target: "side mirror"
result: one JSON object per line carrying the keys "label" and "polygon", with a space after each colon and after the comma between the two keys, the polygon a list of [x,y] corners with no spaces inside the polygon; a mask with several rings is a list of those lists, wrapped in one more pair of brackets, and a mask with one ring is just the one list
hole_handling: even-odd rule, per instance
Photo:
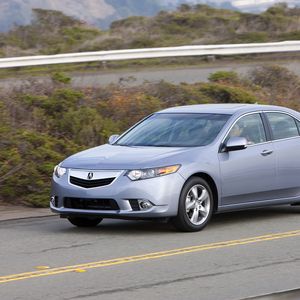
{"label": "side mirror", "polygon": [[248,141],[247,140],[245,137],[231,137],[226,143],[224,149],[224,151],[228,152],[233,151],[242,150],[247,148]]}
{"label": "side mirror", "polygon": [[111,135],[109,138],[108,142],[110,145],[114,143],[119,137],[119,135]]}

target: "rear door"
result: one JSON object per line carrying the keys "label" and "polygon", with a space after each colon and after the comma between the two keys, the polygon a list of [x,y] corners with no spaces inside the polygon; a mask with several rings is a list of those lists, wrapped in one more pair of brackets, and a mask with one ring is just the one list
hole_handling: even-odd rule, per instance
{"label": "rear door", "polygon": [[282,112],[266,112],[265,114],[270,125],[277,167],[277,180],[276,187],[277,193],[277,198],[292,198],[300,195],[300,126],[300,122],[290,115]]}
{"label": "rear door", "polygon": [[272,142],[269,140],[262,117],[261,113],[252,113],[239,118],[226,136],[225,141],[232,136],[239,136],[247,138],[248,142],[248,147],[243,150],[219,153],[220,170],[222,185],[222,195],[221,206],[243,204],[243,203],[260,201],[273,198],[276,181],[276,172],[274,150]]}

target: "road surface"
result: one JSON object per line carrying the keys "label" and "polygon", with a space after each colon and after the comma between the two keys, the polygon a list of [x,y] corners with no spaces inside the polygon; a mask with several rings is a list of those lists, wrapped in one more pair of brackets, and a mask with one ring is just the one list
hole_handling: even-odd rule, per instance
{"label": "road surface", "polygon": [[[234,71],[243,76],[255,68],[264,64],[263,62],[254,62],[252,63],[225,63],[217,65],[199,66],[174,67],[170,68],[166,67],[149,68],[141,69],[142,68],[125,70],[103,70],[99,71],[69,74],[72,79],[71,83],[73,87],[95,87],[106,86],[110,84],[122,84],[126,86],[134,86],[139,85],[145,82],[150,82],[154,83],[159,82],[162,80],[175,84],[184,83],[206,82],[210,74],[220,70],[227,71]],[[0,79],[0,88],[8,90],[12,89],[14,87],[19,87],[27,81],[21,78],[8,78],[6,79]],[[274,64],[285,67],[299,76],[300,76],[300,64],[299,60],[294,60],[290,61],[274,62]],[[34,79],[37,83],[42,82],[50,82],[49,78],[44,75],[41,77],[34,77]],[[265,64],[272,64],[272,62],[268,62]]]}
{"label": "road surface", "polygon": [[[112,83],[117,84],[122,84],[132,86],[141,84],[145,82],[158,82],[162,80],[175,84],[186,83],[206,82],[211,74],[218,71],[234,71],[243,76],[255,68],[264,64],[265,63],[260,62],[258,63],[234,63],[200,67],[198,66],[193,67],[189,66],[185,67],[169,68],[165,67],[156,69],[152,68],[146,69],[128,70],[108,71],[92,73],[72,74],[72,85],[75,87],[83,87],[92,86],[90,87],[105,86]],[[275,62],[275,64],[285,67],[299,76],[300,76],[300,61],[295,61]]]}
{"label": "road surface", "polygon": [[178,233],[169,224],[138,221],[104,220],[97,228],[87,229],[75,228],[65,220],[57,217],[50,217],[5,221],[0,222],[0,300],[83,299],[91,300],[102,299],[124,300],[131,299],[210,299],[214,300],[245,299],[300,299],[300,226],[299,221],[300,207],[285,206],[216,215],[206,229],[197,233]]}

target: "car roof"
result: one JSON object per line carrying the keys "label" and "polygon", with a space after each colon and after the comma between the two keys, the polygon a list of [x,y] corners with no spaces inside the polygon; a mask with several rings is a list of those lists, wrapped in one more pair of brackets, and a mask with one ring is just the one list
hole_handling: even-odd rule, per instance
{"label": "car roof", "polygon": [[270,111],[268,110],[275,111],[283,111],[293,113],[291,112],[297,113],[290,109],[283,107],[270,105],[250,104],[236,103],[238,104],[200,104],[183,106],[179,106],[165,109],[158,112],[159,113],[206,113],[227,114],[232,115],[236,113],[244,113],[256,111]]}

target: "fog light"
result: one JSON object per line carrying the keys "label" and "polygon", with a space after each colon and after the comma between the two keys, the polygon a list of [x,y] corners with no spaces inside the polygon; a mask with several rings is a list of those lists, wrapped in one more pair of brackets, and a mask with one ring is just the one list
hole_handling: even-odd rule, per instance
{"label": "fog light", "polygon": [[58,197],[56,196],[51,196],[50,199],[51,204],[55,207],[58,207]]}
{"label": "fog light", "polygon": [[141,210],[147,210],[151,208],[153,206],[149,201],[145,200],[138,200],[138,203]]}

